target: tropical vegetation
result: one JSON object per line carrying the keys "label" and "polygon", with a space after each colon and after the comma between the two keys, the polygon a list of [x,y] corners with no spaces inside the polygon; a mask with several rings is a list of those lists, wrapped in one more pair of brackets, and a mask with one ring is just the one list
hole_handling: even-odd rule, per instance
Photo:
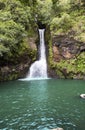
{"label": "tropical vegetation", "polygon": [[[22,56],[27,54],[32,59],[34,60],[36,56],[36,50],[30,49],[29,44],[29,37],[34,37],[38,38],[36,34],[38,26],[38,22],[39,22],[46,25],[46,27],[49,27],[48,35],[52,36],[49,40],[49,50],[48,63],[51,68],[53,67],[56,69],[61,68],[65,68],[65,65],[66,67],[69,61],[70,65],[70,66],[68,66],[67,71],[69,72],[73,71],[77,71],[78,72],[83,71],[82,73],[84,73],[84,68],[85,68],[84,63],[85,55],[84,57],[84,52],[78,56],[78,59],[74,58],[70,60],[71,59],[65,61],[64,59],[59,62],[61,63],[58,63],[54,62],[53,58],[52,47],[53,43],[51,38],[55,36],[61,35],[69,35],[70,33],[70,37],[72,37],[77,41],[82,42],[80,43],[85,43],[85,1],[83,0],[1,0],[0,3],[0,66],[8,65],[13,64],[17,64],[19,63]],[[76,60],[78,64],[76,70],[75,68]],[[73,64],[73,68],[70,67]]]}

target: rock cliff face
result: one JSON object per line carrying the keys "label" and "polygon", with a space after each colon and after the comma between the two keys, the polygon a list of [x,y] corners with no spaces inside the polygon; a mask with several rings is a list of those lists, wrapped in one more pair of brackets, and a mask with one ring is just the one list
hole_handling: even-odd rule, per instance
{"label": "rock cliff face", "polygon": [[78,54],[79,54],[83,51],[84,51],[85,46],[84,43],[77,41],[74,39],[67,36],[56,36],[58,37],[53,37],[53,42],[52,40],[53,44],[53,55],[54,61],[60,61],[62,59],[66,60],[71,59],[72,59],[78,56]]}
{"label": "rock cliff face", "polygon": [[61,36],[56,36],[52,37],[52,48],[51,52],[52,54],[48,53],[52,56],[49,57],[51,58],[49,64],[50,65],[49,68],[49,76],[57,78],[62,78],[79,79],[85,79],[85,43],[75,40],[72,36],[71,38],[70,35],[59,35]]}

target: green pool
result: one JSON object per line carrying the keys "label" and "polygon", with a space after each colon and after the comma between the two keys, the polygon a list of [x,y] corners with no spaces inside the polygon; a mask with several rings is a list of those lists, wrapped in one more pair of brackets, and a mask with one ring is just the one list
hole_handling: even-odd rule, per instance
{"label": "green pool", "polygon": [[14,81],[2,83],[0,83],[0,130],[46,130],[58,127],[62,127],[65,130],[85,130],[85,100],[80,98],[79,95],[83,93],[85,93],[85,81],[79,80],[63,80],[53,79],[49,79],[48,80],[44,80],[24,81]]}

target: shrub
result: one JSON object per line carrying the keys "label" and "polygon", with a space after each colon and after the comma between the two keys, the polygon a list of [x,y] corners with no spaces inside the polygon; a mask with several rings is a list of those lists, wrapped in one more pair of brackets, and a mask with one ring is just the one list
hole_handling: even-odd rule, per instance
{"label": "shrub", "polygon": [[68,30],[72,28],[72,24],[73,22],[69,14],[65,13],[62,13],[64,14],[60,17],[56,17],[52,20],[51,25],[51,30],[52,30],[56,33],[61,32],[65,32],[66,33],[68,31],[70,31]]}

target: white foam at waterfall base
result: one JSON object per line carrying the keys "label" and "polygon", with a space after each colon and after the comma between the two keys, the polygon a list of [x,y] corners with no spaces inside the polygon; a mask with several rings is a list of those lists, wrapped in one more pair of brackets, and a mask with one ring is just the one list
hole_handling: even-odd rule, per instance
{"label": "white foam at waterfall base", "polygon": [[46,62],[45,60],[40,60],[38,61],[37,61],[33,64],[32,65],[30,69],[30,72],[28,76],[30,78],[42,78],[47,77],[46,68],[46,64],[45,66]]}
{"label": "white foam at waterfall base", "polygon": [[23,80],[35,80],[48,79],[47,72],[47,64],[46,59],[45,48],[44,35],[44,31],[46,30],[42,29],[39,29],[40,42],[39,55],[39,60],[34,62],[31,66],[28,74],[26,78],[24,79],[20,79]]}

